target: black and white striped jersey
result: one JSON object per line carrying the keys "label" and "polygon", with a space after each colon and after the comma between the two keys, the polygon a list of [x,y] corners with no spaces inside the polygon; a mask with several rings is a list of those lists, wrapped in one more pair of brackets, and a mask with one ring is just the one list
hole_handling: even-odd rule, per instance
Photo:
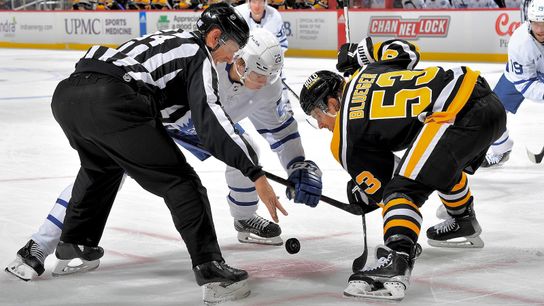
{"label": "black and white striped jersey", "polygon": [[139,85],[148,87],[159,96],[162,117],[174,122],[190,110],[195,127],[203,146],[214,156],[231,166],[239,169],[245,175],[254,180],[263,174],[255,152],[246,140],[236,132],[230,119],[223,110],[218,93],[218,83],[216,67],[209,51],[200,36],[194,33],[181,30],[165,30],[131,40],[114,49],[101,46],[94,46],[90,48],[83,58],[110,63],[126,71],[124,78],[128,76]]}

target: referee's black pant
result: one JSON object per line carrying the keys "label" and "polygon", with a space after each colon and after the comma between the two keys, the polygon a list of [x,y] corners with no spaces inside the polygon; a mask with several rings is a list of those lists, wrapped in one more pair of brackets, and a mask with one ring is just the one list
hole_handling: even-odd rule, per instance
{"label": "referee's black pant", "polygon": [[188,164],[184,156],[166,132],[158,118],[158,108],[152,96],[144,93],[117,78],[104,74],[86,72],[75,74],[60,82],[55,91],[52,101],[53,115],[62,128],[73,148],[78,152],[81,163],[81,167],[75,181],[70,202],[67,209],[61,238],[63,242],[92,246],[98,246],[107,219],[125,171],[145,189],[163,198],[169,208],[175,225],[186,245],[192,260],[193,267],[202,263],[214,260],[222,260],[213,223],[209,202],[206,191],[194,169]]}

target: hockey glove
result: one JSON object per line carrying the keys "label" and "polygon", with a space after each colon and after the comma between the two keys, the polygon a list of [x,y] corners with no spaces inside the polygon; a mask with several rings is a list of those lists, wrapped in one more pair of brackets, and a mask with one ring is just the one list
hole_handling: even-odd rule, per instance
{"label": "hockey glove", "polygon": [[363,39],[359,44],[347,43],[341,46],[338,52],[337,57],[338,61],[336,67],[338,71],[344,73],[344,76],[348,76],[352,75],[355,71],[365,65],[375,62],[373,55],[373,44],[371,38],[367,37],[368,38]]}
{"label": "hockey glove", "polygon": [[287,198],[291,200],[293,199],[295,203],[303,203],[311,207],[316,207],[320,199],[322,191],[322,179],[321,181],[322,172],[313,161],[306,160],[306,161],[295,162],[294,164],[290,166],[288,170],[289,174],[288,181],[292,183],[294,187],[288,187],[286,191]]}
{"label": "hockey glove", "polygon": [[365,214],[373,211],[378,208],[378,207],[375,201],[367,196],[361,189],[359,185],[352,180],[347,181],[347,196],[349,204],[353,205],[357,205],[361,206]]}

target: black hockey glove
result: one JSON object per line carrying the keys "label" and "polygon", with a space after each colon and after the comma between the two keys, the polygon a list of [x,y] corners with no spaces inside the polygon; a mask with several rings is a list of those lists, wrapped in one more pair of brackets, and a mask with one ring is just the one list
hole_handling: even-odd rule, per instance
{"label": "black hockey glove", "polygon": [[378,207],[375,201],[367,196],[361,189],[358,184],[357,184],[352,180],[347,181],[347,196],[349,204],[353,205],[357,205],[361,206],[365,214],[373,211],[378,208]]}
{"label": "black hockey glove", "polygon": [[295,203],[303,203],[311,207],[316,207],[320,199],[322,191],[321,171],[313,161],[308,160],[304,161],[296,162],[288,168],[288,172],[289,174],[288,181],[292,183],[294,187],[288,187],[286,190],[287,199],[293,199]]}
{"label": "black hockey glove", "polygon": [[344,73],[344,76],[349,76],[353,74],[356,70],[375,61],[373,57],[373,44],[371,38],[367,37],[358,44],[351,43],[347,43],[341,46],[338,52],[337,57],[338,61],[336,67],[339,72]]}

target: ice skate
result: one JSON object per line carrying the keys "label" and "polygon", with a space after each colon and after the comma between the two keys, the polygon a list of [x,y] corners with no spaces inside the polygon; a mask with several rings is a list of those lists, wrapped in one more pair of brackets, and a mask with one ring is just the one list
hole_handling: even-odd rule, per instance
{"label": "ice skate", "polygon": [[507,151],[506,153],[500,154],[487,153],[484,160],[481,165],[481,167],[486,168],[501,166],[509,160],[509,156],[511,152],[512,151]]}
{"label": "ice skate", "polygon": [[402,300],[409,285],[409,279],[413,265],[413,261],[408,254],[395,251],[383,245],[376,248],[376,254],[377,262],[373,265],[362,269],[362,270],[351,275],[348,281],[348,286],[344,291],[344,296],[348,297],[377,299],[390,300]]}
{"label": "ice skate", "polygon": [[45,255],[43,251],[37,243],[30,239],[25,246],[20,249],[17,253],[16,259],[9,264],[5,269],[6,272],[10,273],[23,280],[28,281],[33,279],[38,276],[43,274],[44,270],[44,265]]}
{"label": "ice skate", "polygon": [[197,284],[203,288],[203,301],[208,305],[229,301],[233,301],[247,297],[251,292],[247,283],[248,273],[244,270],[233,268],[222,262],[212,261],[197,266],[193,269],[197,283]]}
{"label": "ice skate", "polygon": [[451,216],[444,221],[432,227],[427,230],[428,244],[435,247],[468,248],[481,248],[485,245],[483,241],[479,236],[482,231],[473,211],[472,205],[470,205],[463,214],[455,217]]}
{"label": "ice skate", "polygon": [[99,247],[92,247],[61,242],[57,246],[55,254],[58,259],[57,263],[53,270],[52,275],[57,276],[86,272],[96,269],[100,263],[100,258],[103,256],[104,252],[103,248]]}
{"label": "ice skate", "polygon": [[282,245],[283,241],[281,237],[281,230],[280,226],[256,214],[249,219],[237,220],[234,221],[234,226],[238,233],[238,240],[243,243],[251,243],[271,245]]}

